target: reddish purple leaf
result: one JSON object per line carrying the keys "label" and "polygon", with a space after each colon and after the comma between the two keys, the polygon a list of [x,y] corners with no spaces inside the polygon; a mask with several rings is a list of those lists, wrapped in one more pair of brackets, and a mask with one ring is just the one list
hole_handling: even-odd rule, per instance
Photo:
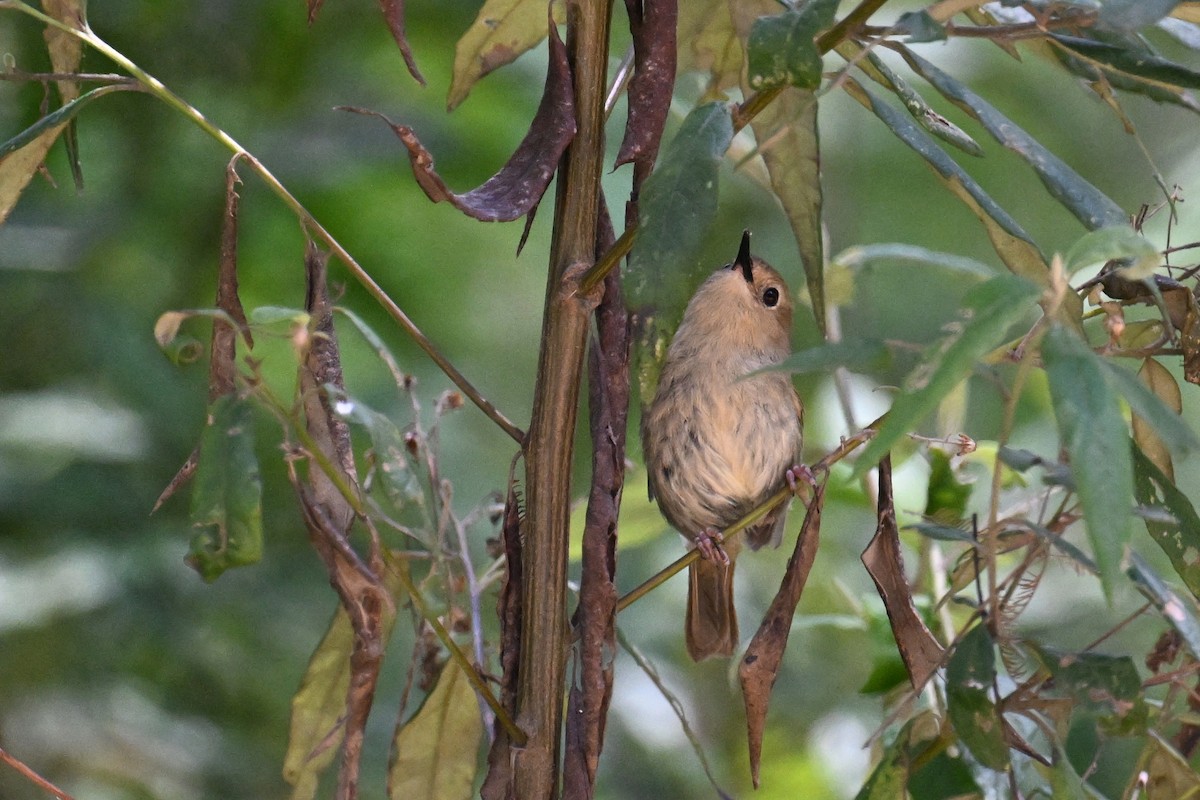
{"label": "reddish purple leaf", "polygon": [[657,155],[672,97],[677,58],[676,37],[678,9],[676,0],[625,0],[634,47],[634,73],[628,88],[628,117],[623,141],[616,160],[616,166],[639,161],[652,165]]}
{"label": "reddish purple leaf", "polygon": [[482,221],[512,221],[530,212],[541,199],[560,160],[576,131],[572,76],[565,47],[552,22],[550,28],[550,61],[543,97],[528,132],[510,159],[498,172],[477,188],[463,194],[454,194],[435,170],[433,157],[423,146],[410,127],[397,124],[378,112],[356,108],[342,108],[346,110],[376,116],[386,121],[408,149],[414,175],[419,185],[433,202],[447,201],[469,216]]}
{"label": "reddish purple leaf", "polygon": [[405,17],[405,0],[379,0],[379,4],[391,32],[399,48],[408,69],[413,78],[422,86],[426,86],[426,81],[416,65],[413,55],[406,36]]}

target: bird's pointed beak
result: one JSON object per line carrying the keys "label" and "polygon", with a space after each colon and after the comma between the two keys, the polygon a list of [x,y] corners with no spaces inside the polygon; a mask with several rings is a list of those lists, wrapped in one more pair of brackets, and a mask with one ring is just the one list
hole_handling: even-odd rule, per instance
{"label": "bird's pointed beak", "polygon": [[739,267],[742,271],[744,277],[747,282],[753,282],[752,264],[752,260],[750,252],[750,230],[744,230],[739,250],[734,266]]}

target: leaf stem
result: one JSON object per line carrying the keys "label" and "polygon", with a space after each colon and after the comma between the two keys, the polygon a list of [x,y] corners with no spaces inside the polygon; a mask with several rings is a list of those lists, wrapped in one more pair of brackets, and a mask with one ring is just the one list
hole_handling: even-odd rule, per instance
{"label": "leaf stem", "polygon": [[354,277],[421,349],[480,410],[518,444],[524,443],[525,433],[485,398],[445,356],[439,352],[432,342],[371,276],[264,165],[229,134],[209,121],[202,113],[97,35],[88,27],[76,28],[39,11],[19,0],[0,0],[0,9],[16,10],[76,37],[124,69],[153,95],[181,113],[202,130],[246,162],[275,195],[299,218],[304,228],[331,250]]}

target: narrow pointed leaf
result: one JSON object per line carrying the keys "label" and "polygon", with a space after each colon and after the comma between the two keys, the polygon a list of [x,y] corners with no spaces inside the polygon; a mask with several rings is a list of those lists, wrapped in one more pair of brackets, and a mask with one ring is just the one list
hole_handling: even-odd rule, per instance
{"label": "narrow pointed leaf", "polygon": [[1002,719],[990,695],[996,675],[992,640],[985,625],[979,624],[960,639],[946,668],[946,694],[948,715],[960,740],[980,763],[994,770],[1004,770],[1009,764],[1009,750],[1004,735]]}
{"label": "narrow pointed leaf", "polygon": [[218,397],[209,407],[209,422],[202,434],[197,469],[194,477],[191,516],[193,524],[203,530],[193,538],[187,562],[207,581],[213,581],[229,568],[256,563],[262,555],[261,481],[254,446],[253,418],[248,404],[231,394]]}
{"label": "narrow pointed leaf", "polygon": [[418,68],[406,35],[405,12],[405,0],[379,0],[379,5],[391,33],[400,51],[410,75],[422,86],[426,85],[425,79]]}
{"label": "narrow pointed leaf", "polygon": [[876,82],[895,94],[901,101],[917,123],[929,133],[947,143],[971,155],[982,156],[983,152],[978,143],[963,130],[940,114],[906,81],[896,73],[875,53],[848,39],[837,47],[837,52],[848,60],[857,62],[857,66]]}
{"label": "narrow pointed leaf", "polygon": [[[452,78],[447,101],[448,110],[452,110],[464,101],[475,84],[486,75],[511,62],[540,43],[549,34],[546,22],[546,0],[486,0],[474,21],[456,44]],[[557,25],[565,21],[565,9],[562,0],[551,2],[551,12]]]}
{"label": "narrow pointed leaf", "polygon": [[981,97],[931,63],[906,48],[899,48],[900,53],[914,70],[928,81],[949,100],[979,121],[997,141],[1023,158],[1035,171],[1052,196],[1067,208],[1089,229],[1127,223],[1128,215],[1113,201]]}
{"label": "narrow pointed leaf", "polygon": [[837,367],[842,367],[857,372],[867,372],[884,368],[890,363],[890,354],[887,348],[881,341],[857,338],[849,341],[830,342],[792,353],[784,362],[774,369],[795,374],[818,373],[828,372]]}
{"label": "narrow pointed leaf", "polygon": [[643,184],[639,206],[639,233],[631,251],[625,286],[630,307],[637,310],[654,309],[660,315],[659,320],[678,317],[694,284],[695,268],[704,238],[717,210],[719,164],[734,134],[728,107],[723,103],[710,103],[696,107],[688,116],[662,155],[655,171]]}
{"label": "narrow pointed leaf", "polygon": [[1145,454],[1134,448],[1133,455],[1136,497],[1139,505],[1164,508],[1173,517],[1173,524],[1147,518],[1143,521],[1149,534],[1167,555],[1176,573],[1194,596],[1200,597],[1200,517],[1191,501]]}
{"label": "narrow pointed leaf", "polygon": [[1127,32],[1132,32],[1155,23],[1170,14],[1179,3],[1179,0],[1106,0],[1099,8],[1099,24],[1106,29]]}
{"label": "narrow pointed leaf", "polygon": [[1055,325],[1047,335],[1042,350],[1053,405],[1063,445],[1069,455],[1072,473],[1083,510],[1085,523],[1106,595],[1111,599],[1130,535],[1133,504],[1133,480],[1128,433],[1115,393],[1108,381],[1101,361],[1076,334]]}
{"label": "narrow pointed leaf", "polygon": [[433,203],[446,201],[470,217],[484,221],[511,221],[529,213],[541,199],[576,129],[572,78],[565,48],[555,28],[551,26],[549,67],[543,96],[528,133],[504,167],[480,186],[461,195],[450,190],[435,169],[432,155],[426,150],[410,127],[394,123],[378,112],[354,108],[343,109],[382,118],[406,146],[416,181]]}
{"label": "narrow pointed leaf", "polygon": [[1152,568],[1136,552],[1132,555],[1128,575],[1143,593],[1147,596],[1167,621],[1180,635],[1193,657],[1200,658],[1200,620],[1197,620],[1195,602],[1180,598]]}
{"label": "narrow pointed leaf", "polygon": [[[333,405],[334,412],[345,419],[361,425],[370,438],[376,468],[382,480],[383,487],[388,497],[394,505],[401,506],[422,499],[422,492],[400,429],[385,415],[343,392],[338,392],[338,398]],[[434,546],[432,542],[424,541],[425,546]],[[330,392],[337,392],[333,387],[326,387]]]}
{"label": "narrow pointed leaf", "polygon": [[0,145],[0,162],[0,172],[6,171],[7,155],[19,149],[39,138],[45,133],[54,129],[59,130],[89,104],[100,97],[119,91],[133,91],[134,87],[127,84],[109,84],[90,91],[41,118],[30,127]]}
{"label": "narrow pointed leaf", "polygon": [[1098,41],[1060,35],[1052,35],[1051,40],[1068,50],[1118,72],[1168,87],[1200,89],[1200,72],[1145,51],[1137,51]]}
{"label": "narrow pointed leaf", "polygon": [[[49,24],[43,32],[47,45],[53,71],[62,74],[77,73],[81,59],[83,44],[81,39]],[[47,14],[76,29],[86,29],[85,0],[42,0],[42,5]],[[63,137],[71,170],[77,189],[83,190],[83,178],[76,132],[76,124],[73,119],[68,125]],[[66,105],[76,99],[80,94],[78,81],[61,80],[56,82],[61,102]]]}
{"label": "narrow pointed leaf", "polygon": [[902,243],[877,243],[879,244],[854,245],[845,249],[832,259],[832,263],[845,266],[851,269],[858,269],[875,262],[906,262],[921,268],[923,274],[931,267],[947,271],[966,274],[984,278],[994,277],[996,273],[993,268],[977,260],[952,253],[931,250],[923,247]]}
{"label": "narrow pointed leaf", "polygon": [[984,191],[982,187],[942,150],[932,138],[909,117],[876,97],[853,78],[848,78],[843,85],[849,94],[874,113],[906,144],[922,156],[950,190],[971,209],[984,224],[997,253],[1012,272],[1041,285],[1046,285],[1048,271],[1045,258],[1022,227]]}
{"label": "narrow pointed leaf", "polygon": [[911,386],[899,395],[880,430],[860,455],[855,466],[855,474],[860,475],[870,468],[904,436],[913,431],[921,420],[936,409],[941,400],[972,372],[981,357],[1002,342],[1009,328],[1029,313],[1038,291],[1034,285],[1016,276],[1001,275],[973,288],[964,299],[966,317],[955,333],[932,348],[926,355]]}
{"label": "narrow pointed leaf", "polygon": [[457,661],[451,660],[444,667],[435,687],[416,714],[398,732],[395,742],[395,758],[389,770],[388,795],[393,800],[468,800],[472,795],[483,728],[475,693]]}
{"label": "narrow pointed leaf", "polygon": [[805,89],[814,89],[821,83],[822,59],[815,42],[816,35],[831,25],[837,4],[828,0],[811,0],[780,15],[760,17],[753,22],[747,43],[748,59],[748,82],[751,89],[759,91],[779,86],[793,86]]}

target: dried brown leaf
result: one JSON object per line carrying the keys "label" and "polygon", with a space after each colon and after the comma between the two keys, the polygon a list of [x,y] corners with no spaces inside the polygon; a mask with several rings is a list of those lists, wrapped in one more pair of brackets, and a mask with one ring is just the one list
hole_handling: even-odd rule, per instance
{"label": "dried brown leaf", "polygon": [[550,61],[543,97],[527,134],[504,167],[480,186],[463,194],[454,194],[434,169],[434,160],[410,127],[396,124],[378,112],[356,108],[343,109],[378,117],[386,121],[408,150],[414,176],[426,195],[434,202],[448,202],[470,217],[484,221],[512,221],[529,212],[540,200],[576,130],[572,78],[565,47],[555,27],[550,25]]}
{"label": "dried brown leaf", "polygon": [[307,0],[307,17],[309,24],[312,24],[315,20],[325,0]]}
{"label": "dried brown leaf", "polygon": [[[46,41],[53,70],[57,73],[77,73],[81,59],[83,43],[80,39],[55,27],[47,26],[43,34]],[[41,4],[46,14],[74,28],[80,29],[85,26],[84,3],[79,0],[42,0]],[[65,104],[79,97],[79,84],[75,81],[64,80],[56,82],[62,103]]]}
{"label": "dried brown leaf", "polygon": [[634,49],[634,72],[628,88],[628,115],[624,137],[616,161],[617,166],[638,161],[652,166],[657,155],[670,106],[676,69],[676,34],[678,15],[678,0],[625,0]]}
{"label": "dried brown leaf", "polygon": [[226,204],[222,221],[220,258],[216,299],[216,306],[237,323],[238,328],[218,317],[214,317],[210,355],[209,401],[233,391],[236,372],[236,341],[240,330],[250,347],[254,345],[238,290],[237,262],[238,213],[239,199],[236,188],[240,180],[235,169],[240,156],[235,156],[228,165],[226,175]]}
{"label": "dried brown leaf", "polygon": [[1200,385],[1200,312],[1195,299],[1191,292],[1186,292],[1187,302],[1184,324],[1181,329],[1180,343],[1183,353],[1184,377],[1187,382]]}
{"label": "dried brown leaf", "polygon": [[417,66],[406,36],[405,13],[405,0],[379,0],[379,5],[394,39],[401,53],[410,74],[420,85],[425,86],[426,81]]}
{"label": "dried brown leaf", "polygon": [[739,676],[746,710],[750,765],[754,788],[759,787],[759,768],[763,737],[770,696],[787,643],[793,617],[818,550],[821,515],[824,496],[824,486],[818,486],[815,490],[794,549],[786,568],[783,581],[739,665]]}
{"label": "dried brown leaf", "polygon": [[879,465],[878,531],[861,555],[862,561],[875,583],[886,610],[901,658],[904,662],[914,690],[919,691],[934,674],[942,661],[944,650],[925,624],[916,610],[904,571],[893,499],[890,456],[884,458]]}

